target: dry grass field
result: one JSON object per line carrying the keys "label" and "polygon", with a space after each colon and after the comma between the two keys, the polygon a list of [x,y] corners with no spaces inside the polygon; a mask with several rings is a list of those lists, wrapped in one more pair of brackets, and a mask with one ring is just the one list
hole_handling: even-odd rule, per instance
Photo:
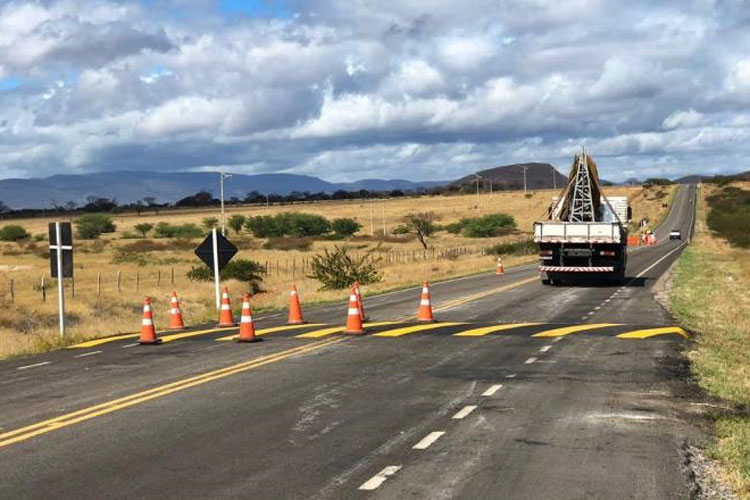
{"label": "dry grass field", "polygon": [[[711,233],[706,224],[707,207],[706,198],[719,188],[704,183],[699,199],[695,238],[680,259],[670,304],[681,323],[697,334],[694,348],[689,354],[693,369],[700,385],[711,394],[736,404],[738,410],[715,415],[718,441],[712,453],[725,467],[727,479],[734,485],[741,499],[750,499],[750,418],[747,414],[750,403],[750,250],[732,247],[723,239]],[[733,184],[750,191],[750,182]]]}
{"label": "dry grass field", "polygon": [[[5,306],[0,312],[0,357],[48,349],[80,339],[136,331],[139,327],[143,295],[152,297],[157,328],[166,326],[169,295],[174,288],[180,296],[183,314],[188,324],[206,323],[215,319],[212,284],[191,282],[184,276],[188,270],[199,263],[192,251],[201,240],[141,239],[122,239],[123,232],[135,232],[134,225],[144,222],[195,223],[200,226],[204,217],[219,216],[215,208],[113,216],[118,231],[104,235],[98,240],[75,240],[75,283],[66,282],[68,305],[68,338],[63,343],[57,335],[56,290],[50,281],[47,241],[0,244],[0,301]],[[503,192],[492,195],[443,196],[366,201],[323,202],[286,205],[230,207],[226,216],[238,213],[248,216],[266,215],[292,211],[320,214],[328,218],[352,217],[364,226],[358,235],[348,241],[315,241],[308,251],[262,249],[263,242],[245,232],[226,235],[241,249],[237,257],[255,260],[269,268],[262,285],[265,292],[254,297],[254,309],[258,311],[285,308],[289,284],[296,283],[304,305],[345,299],[346,291],[319,291],[320,284],[306,277],[303,262],[326,248],[346,243],[356,254],[377,248],[383,280],[364,288],[364,294],[370,294],[416,284],[424,280],[436,280],[495,269],[495,256],[482,254],[484,249],[496,243],[530,238],[533,221],[543,217],[555,191],[531,191],[527,198],[522,192]],[[405,214],[425,211],[437,213],[441,225],[467,218],[501,212],[515,216],[518,233],[496,238],[467,238],[442,231],[429,240],[430,250],[424,253],[416,238],[393,237],[391,232]],[[665,212],[664,203],[670,200],[675,187],[656,187],[645,189],[638,187],[618,187],[605,189],[607,195],[626,195],[631,199],[634,220],[646,218],[657,222]],[[50,219],[35,218],[5,222],[21,225],[32,234],[45,234]],[[504,265],[510,266],[533,262],[535,255],[504,256]],[[226,283],[236,302],[246,285],[235,280]],[[47,284],[46,301],[42,301],[41,281],[44,276]],[[441,254],[459,249],[461,254],[439,259]],[[133,256],[145,262],[126,261]]]}

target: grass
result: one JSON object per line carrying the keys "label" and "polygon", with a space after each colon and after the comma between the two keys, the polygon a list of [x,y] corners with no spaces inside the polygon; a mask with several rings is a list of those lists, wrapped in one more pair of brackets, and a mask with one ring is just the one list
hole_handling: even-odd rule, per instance
{"label": "grass", "polygon": [[[296,283],[305,306],[345,300],[346,291],[319,291],[320,283],[307,278],[301,264],[323,250],[343,243],[351,246],[354,253],[374,250],[381,258],[382,282],[364,288],[367,295],[416,285],[425,279],[432,281],[494,270],[497,256],[489,252],[490,247],[500,244],[504,250],[503,263],[507,267],[533,262],[536,257],[518,251],[516,242],[530,239],[533,221],[543,216],[555,191],[534,191],[527,199],[522,192],[501,192],[494,195],[408,198],[369,202],[355,201],[276,206],[232,207],[228,212],[250,216],[288,211],[301,211],[323,215],[328,218],[353,217],[364,227],[357,236],[345,241],[313,240],[308,251],[295,241],[281,249],[274,242],[271,249],[263,248],[267,240],[253,238],[247,232],[226,234],[241,249],[236,257],[258,261],[270,270],[261,286],[267,291],[253,298],[254,311],[260,312],[286,308],[289,284]],[[189,325],[215,321],[212,283],[191,283],[184,274],[199,262],[192,251],[202,239],[122,239],[125,232],[135,233],[134,225],[142,223],[199,224],[204,217],[215,214],[215,210],[199,209],[152,214],[113,216],[118,232],[104,235],[100,240],[75,241],[75,297],[70,281],[66,281],[69,342],[86,338],[138,331],[143,297],[151,296],[157,327],[166,325],[169,297],[173,289],[179,293],[184,318]],[[28,243],[0,243],[0,316],[0,357],[44,351],[61,346],[56,323],[57,293],[51,282],[45,241]],[[394,237],[390,232],[406,213],[434,210],[443,225],[466,218],[501,212],[514,216],[520,230],[514,234],[490,238],[467,238],[442,231],[429,240],[431,250],[425,253],[415,238]],[[634,218],[661,216],[665,209],[653,201],[653,187],[644,198],[642,188],[618,187],[606,190],[608,195],[627,195],[633,200]],[[32,234],[45,233],[48,219],[13,220]],[[245,284],[231,280],[226,283],[236,306]],[[40,285],[44,276],[47,288],[47,301],[42,303]],[[14,287],[15,301],[10,303],[10,280]],[[97,285],[97,277],[101,278],[101,289]],[[120,290],[116,286],[120,272]]]}
{"label": "grass", "polygon": [[709,230],[706,223],[708,207],[706,199],[717,192],[718,188],[704,184],[699,202],[695,238],[680,258],[670,299],[672,309],[682,324],[697,334],[695,346],[688,354],[695,375],[701,387],[716,397],[735,403],[736,411],[716,416],[715,427],[717,440],[710,452],[723,466],[727,478],[742,499],[750,500],[750,395],[750,272],[750,250],[735,247]]}

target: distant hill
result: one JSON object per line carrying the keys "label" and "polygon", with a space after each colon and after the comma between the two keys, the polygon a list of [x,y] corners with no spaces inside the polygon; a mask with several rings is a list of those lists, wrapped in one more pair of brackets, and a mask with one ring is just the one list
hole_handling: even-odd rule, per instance
{"label": "distant hill", "polygon": [[[12,209],[33,208],[48,208],[71,201],[81,204],[90,196],[116,199],[118,203],[130,203],[152,196],[157,203],[173,202],[204,189],[218,196],[218,172],[178,172],[116,171],[86,174],[66,175],[56,175],[45,178],[17,179],[0,179],[0,200]],[[290,174],[259,174],[255,175],[234,174],[225,183],[225,199],[236,197],[243,199],[250,191],[257,191],[263,194],[287,195],[294,191],[315,193],[319,192],[332,193],[338,190],[354,191],[364,189],[372,191],[416,190],[445,184],[449,182],[413,182],[399,179],[389,180],[369,179],[348,183],[332,183],[313,176]]]}
{"label": "distant hill", "polygon": [[[567,177],[558,172],[550,163],[526,163],[501,166],[483,170],[476,172],[487,182],[492,181],[493,188],[500,190],[523,189],[524,183],[524,167],[526,167],[527,189],[549,189],[554,187],[561,188],[567,184]],[[455,185],[463,185],[475,183],[477,178],[473,174],[461,178],[451,183]]]}
{"label": "distant hill", "polygon": [[709,178],[709,176],[701,175],[689,175],[687,176],[681,177],[674,180],[674,183],[679,184],[696,184],[700,182],[704,181]]}

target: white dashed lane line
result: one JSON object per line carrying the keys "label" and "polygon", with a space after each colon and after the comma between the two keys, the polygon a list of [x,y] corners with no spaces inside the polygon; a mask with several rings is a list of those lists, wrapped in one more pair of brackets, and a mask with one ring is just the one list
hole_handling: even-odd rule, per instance
{"label": "white dashed lane line", "polygon": [[514,372],[513,374],[510,374],[506,376],[506,378],[510,378],[511,379],[516,377],[517,376]]}
{"label": "white dashed lane line", "polygon": [[561,341],[565,338],[561,336],[560,337],[556,337],[551,341],[554,343],[560,342]]}
{"label": "white dashed lane line", "polygon": [[47,361],[38,363],[35,364],[18,367],[17,366],[17,370],[24,370],[47,365],[51,364],[51,361]]}
{"label": "white dashed lane line", "polygon": [[442,436],[445,434],[445,431],[434,431],[427,435],[423,439],[413,446],[413,449],[423,450],[428,448]]}
{"label": "white dashed lane line", "polygon": [[383,469],[374,476],[360,486],[358,490],[364,490],[369,491],[374,490],[381,486],[385,482],[388,477],[392,476],[401,469],[402,466],[398,465],[391,465],[393,466],[388,466]]}
{"label": "white dashed lane line", "polygon": [[530,357],[523,363],[527,365],[532,364],[537,361],[537,358],[535,357]]}
{"label": "white dashed lane line", "polygon": [[78,355],[74,356],[74,358],[81,358],[99,354],[100,354],[104,351],[98,350],[100,351],[96,351],[88,352]]}
{"label": "white dashed lane line", "polygon": [[135,343],[133,343],[122,346],[122,348],[129,348],[134,347],[140,344],[137,342]]}
{"label": "white dashed lane line", "polygon": [[482,396],[486,397],[493,396],[497,391],[503,387],[502,384],[494,384],[482,393]]}
{"label": "white dashed lane line", "polygon": [[455,414],[452,418],[455,419],[462,419],[464,418],[473,412],[477,407],[477,405],[467,405]]}
{"label": "white dashed lane line", "polygon": [[547,352],[550,348],[551,350],[552,345],[544,345],[546,346],[542,346],[539,350],[541,352]]}

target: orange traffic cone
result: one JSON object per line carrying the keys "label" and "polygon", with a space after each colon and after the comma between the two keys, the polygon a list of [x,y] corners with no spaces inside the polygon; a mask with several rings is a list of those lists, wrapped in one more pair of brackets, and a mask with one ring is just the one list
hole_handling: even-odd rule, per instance
{"label": "orange traffic cone", "polygon": [[502,261],[503,260],[499,257],[498,256],[496,271],[496,275],[500,275],[504,274],[504,267]]}
{"label": "orange traffic cone", "polygon": [[354,288],[357,298],[357,302],[358,308],[360,312],[360,318],[363,323],[368,320],[364,310],[360,287],[358,281],[354,283]]}
{"label": "orange traffic cone", "polygon": [[219,327],[228,327],[235,326],[235,323],[233,317],[229,295],[227,286],[223,288],[222,299],[220,314]]}
{"label": "orange traffic cone", "polygon": [[419,306],[417,314],[417,321],[421,323],[431,323],[435,321],[433,314],[430,295],[428,283],[426,280],[423,284],[423,287]]}
{"label": "orange traffic cone", "polygon": [[250,304],[250,295],[247,291],[243,297],[239,334],[236,341],[242,343],[258,342],[264,340],[261,338],[256,336]]}
{"label": "orange traffic cone", "polygon": [[302,324],[306,322],[303,319],[301,307],[298,293],[295,285],[292,283],[290,293],[290,304],[289,309],[288,324],[291,325]]}
{"label": "orange traffic cone", "polygon": [[175,290],[171,298],[171,303],[169,324],[168,328],[171,330],[182,330],[186,328],[184,324],[179,303],[178,297]]}
{"label": "orange traffic cone", "polygon": [[350,295],[348,308],[346,328],[344,333],[351,335],[361,335],[365,333],[362,322],[358,305],[356,292],[354,287],[352,287]]}
{"label": "orange traffic cone", "polygon": [[140,335],[139,344],[143,345],[156,344],[161,343],[161,339],[157,338],[155,330],[149,297],[145,297],[144,301],[141,332]]}

